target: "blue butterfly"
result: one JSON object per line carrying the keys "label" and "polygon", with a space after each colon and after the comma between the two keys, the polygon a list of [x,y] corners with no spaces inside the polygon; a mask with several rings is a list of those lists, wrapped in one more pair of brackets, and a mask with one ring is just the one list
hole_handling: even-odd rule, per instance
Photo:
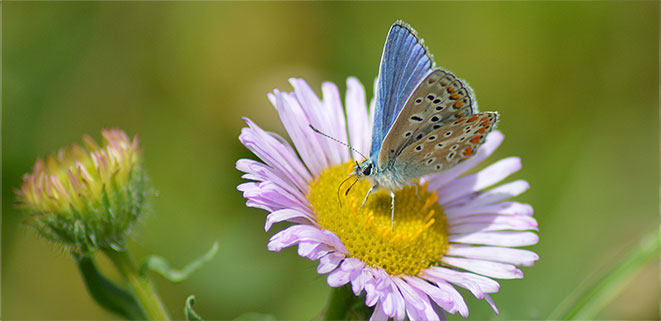
{"label": "blue butterfly", "polygon": [[389,189],[392,200],[392,219],[394,224],[394,191],[412,183],[423,176],[445,170],[475,154],[478,148],[483,144],[488,133],[495,127],[499,115],[495,112],[478,113],[474,93],[467,83],[446,70],[435,66],[431,54],[413,29],[406,23],[397,20],[392,26],[387,36],[381,59],[377,83],[376,101],[370,157],[354,167],[354,177],[368,179],[372,186],[365,197],[363,205],[374,189]]}

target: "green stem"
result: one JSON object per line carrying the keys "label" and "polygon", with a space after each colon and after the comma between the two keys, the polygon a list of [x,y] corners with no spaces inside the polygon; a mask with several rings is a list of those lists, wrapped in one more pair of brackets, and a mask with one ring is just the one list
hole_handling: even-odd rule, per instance
{"label": "green stem", "polygon": [[323,320],[346,320],[347,313],[353,305],[355,296],[352,292],[350,285],[346,285],[338,288],[332,288],[327,309]]}
{"label": "green stem", "polygon": [[583,319],[587,320],[596,318],[599,312],[620,293],[634,276],[647,264],[654,259],[658,259],[659,251],[659,230],[655,230],[643,237],[635,248],[609,273],[587,291],[583,295],[566,314],[562,318],[559,311],[564,309],[556,309],[548,319],[578,320]]}
{"label": "green stem", "polygon": [[131,255],[126,250],[122,251],[115,251],[110,249],[104,251],[120,272],[127,281],[136,299],[143,309],[149,320],[169,320],[168,314],[160,300],[151,282],[146,276],[142,277]]}

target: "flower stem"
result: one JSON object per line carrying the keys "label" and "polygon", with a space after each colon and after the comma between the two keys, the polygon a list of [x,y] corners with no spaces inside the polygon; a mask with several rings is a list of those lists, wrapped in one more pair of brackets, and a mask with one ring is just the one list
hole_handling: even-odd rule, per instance
{"label": "flower stem", "polygon": [[128,283],[135,297],[147,316],[149,320],[169,320],[168,314],[160,300],[150,280],[146,277],[141,276],[132,256],[126,250],[120,251],[110,249],[104,251]]}
{"label": "flower stem", "polygon": [[[580,299],[574,299],[573,307],[569,308],[562,304],[549,316],[548,320],[584,320],[595,319],[600,311],[619,294],[622,289],[632,280],[643,267],[658,257],[660,248],[659,245],[659,230],[658,229],[642,237],[636,247],[631,250],[629,254],[625,257],[605,276],[591,288],[583,293]],[[563,310],[568,312],[562,313]]]}
{"label": "flower stem", "polygon": [[327,309],[323,320],[345,320],[348,313],[354,302],[355,297],[349,285],[347,285],[337,288],[332,288]]}

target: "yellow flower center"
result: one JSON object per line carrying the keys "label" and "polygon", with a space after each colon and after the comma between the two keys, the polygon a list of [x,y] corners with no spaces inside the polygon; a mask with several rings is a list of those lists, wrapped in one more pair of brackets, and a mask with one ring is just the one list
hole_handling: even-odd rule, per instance
{"label": "yellow flower center", "polygon": [[442,208],[438,203],[436,192],[428,193],[426,184],[409,186],[395,192],[394,228],[391,219],[391,198],[387,190],[380,190],[371,194],[365,204],[361,205],[370,187],[369,182],[365,179],[360,179],[346,195],[351,180],[342,186],[338,197],[338,187],[353,169],[353,163],[349,162],[325,170],[310,184],[307,197],[322,227],[336,234],[341,240],[351,256],[359,259],[369,266],[382,268],[391,275],[416,275],[434,263],[438,262],[448,249],[448,240],[447,221]]}

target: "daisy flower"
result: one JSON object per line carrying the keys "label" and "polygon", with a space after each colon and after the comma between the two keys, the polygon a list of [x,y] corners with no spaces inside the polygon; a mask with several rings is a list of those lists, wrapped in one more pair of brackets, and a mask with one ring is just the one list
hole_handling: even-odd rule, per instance
{"label": "daisy flower", "polygon": [[327,284],[336,288],[349,284],[356,296],[364,295],[366,306],[374,308],[370,319],[421,320],[445,319],[445,312],[467,316],[470,310],[455,286],[467,289],[475,296],[488,302],[497,314],[497,309],[489,294],[499,291],[499,283],[493,279],[516,279],[524,276],[517,266],[530,266],[539,258],[534,252],[514,248],[538,243],[537,226],[531,206],[508,200],[530,188],[526,181],[520,180],[498,186],[493,186],[521,168],[520,158],[512,157],[500,160],[473,174],[461,176],[493,153],[504,138],[499,131],[490,132],[485,143],[473,157],[443,172],[421,178],[416,184],[395,192],[394,229],[391,225],[391,199],[387,191],[383,190],[372,194],[365,204],[361,205],[370,185],[366,179],[359,180],[347,194],[348,184],[340,188],[361,156],[342,145],[315,133],[309,124],[340,141],[349,142],[358,151],[369,151],[374,101],[368,114],[364,88],[356,78],[347,80],[346,118],[338,88],[330,82],[322,85],[323,99],[319,99],[303,79],[289,79],[295,90],[289,93],[276,90],[267,96],[277,111],[294,146],[278,135],[263,130],[247,118],[239,140],[261,160],[241,159],[235,164],[249,182],[240,184],[238,188],[247,200],[247,206],[268,210],[265,226],[267,232],[274,223],[287,221],[293,224],[272,236],[267,249],[275,251],[298,244],[298,255],[320,262],[316,272],[327,275]]}

